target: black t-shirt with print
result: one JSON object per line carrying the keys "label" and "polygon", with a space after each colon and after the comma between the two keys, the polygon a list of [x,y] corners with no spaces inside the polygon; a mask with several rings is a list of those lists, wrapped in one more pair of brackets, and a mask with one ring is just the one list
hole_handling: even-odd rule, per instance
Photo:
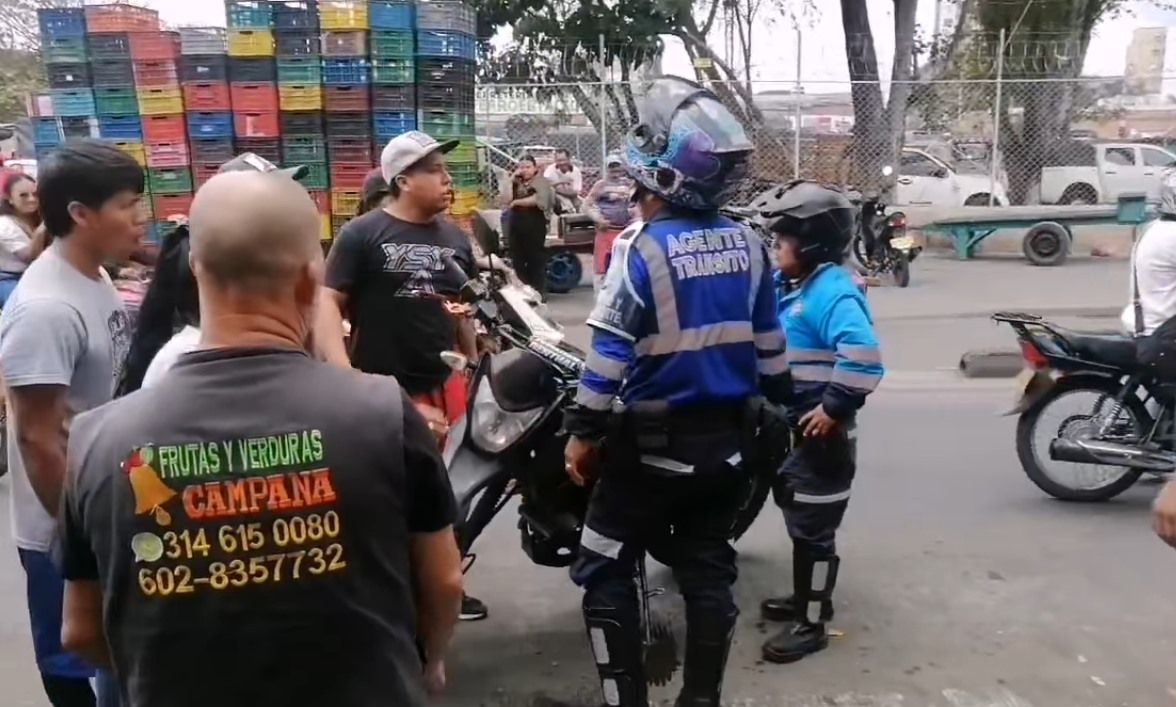
{"label": "black t-shirt with print", "polygon": [[377,209],[347,223],[334,242],[327,263],[326,286],[348,295],[352,328],[350,353],[353,365],[366,372],[395,376],[410,395],[428,392],[440,386],[452,372],[438,354],[456,347],[456,322],[443,306],[443,300],[456,298],[476,267],[469,239],[451,223],[438,219],[427,224],[409,223]]}
{"label": "black t-shirt with print", "polygon": [[76,418],[71,431],[60,548],[66,579],[100,581],[107,636],[126,703],[132,707],[252,707],[263,705],[375,707],[424,705],[409,547],[411,534],[441,531],[454,522],[453,492],[427,426],[394,381],[316,362],[300,352],[274,349],[225,350],[188,353],[161,383]]}

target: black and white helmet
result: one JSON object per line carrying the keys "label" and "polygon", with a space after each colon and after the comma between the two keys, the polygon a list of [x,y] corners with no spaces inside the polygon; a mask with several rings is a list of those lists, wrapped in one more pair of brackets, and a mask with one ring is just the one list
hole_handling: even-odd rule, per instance
{"label": "black and white helmet", "polygon": [[769,190],[761,194],[750,205],[759,215],[767,229],[775,234],[793,237],[799,242],[799,258],[810,267],[825,262],[841,262],[853,236],[856,219],[856,208],[840,190],[813,181],[795,181]]}

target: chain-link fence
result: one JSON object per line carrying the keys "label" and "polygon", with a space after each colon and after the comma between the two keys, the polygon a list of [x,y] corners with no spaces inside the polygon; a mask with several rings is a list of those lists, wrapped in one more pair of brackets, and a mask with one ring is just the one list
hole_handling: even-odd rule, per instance
{"label": "chain-link fence", "polygon": [[[752,101],[737,103],[757,147],[747,194],[762,186],[799,177],[862,188],[894,189],[891,198],[898,204],[952,207],[1021,204],[1113,203],[1124,192],[1156,192],[1163,169],[1176,165],[1176,99],[1167,98],[1164,77],[1157,77],[1141,90],[1139,76],[1107,78],[991,78],[910,82],[905,84],[830,82],[751,82]],[[478,88],[477,110],[488,204],[502,194],[515,160],[525,153],[533,155],[543,169],[560,149],[566,151],[582,172],[585,191],[599,175],[605,154],[619,149],[635,114],[633,99],[644,87],[638,82],[562,84],[484,84]],[[888,165],[894,177],[882,177]]]}

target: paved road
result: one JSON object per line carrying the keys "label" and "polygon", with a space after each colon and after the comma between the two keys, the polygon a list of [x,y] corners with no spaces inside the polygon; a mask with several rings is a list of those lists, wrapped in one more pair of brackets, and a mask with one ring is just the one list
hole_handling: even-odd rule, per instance
{"label": "paved road", "polygon": [[[1081,314],[1109,314],[1125,293],[1125,266],[1119,261],[1078,261],[1049,271],[1000,260],[963,263],[932,258],[916,262],[915,286],[905,291],[882,289],[870,292],[891,373],[863,416],[860,449],[861,469],[842,538],[843,567],[836,628],[844,633],[826,653],[785,668],[760,664],[757,650],[771,628],[760,623],[754,608],[763,595],[782,589],[788,580],[787,543],[779,514],[770,506],[741,543],[740,624],[728,673],[727,704],[751,707],[1151,707],[1176,704],[1176,607],[1170,591],[1176,580],[1176,555],[1151,536],[1146,511],[1157,486],[1144,483],[1115,502],[1096,506],[1065,505],[1046,498],[1022,475],[1012,449],[1013,421],[994,414],[1011,400],[1008,381],[962,381],[949,371],[965,343],[1003,343],[1009,335],[982,318],[985,312],[1006,308],[1044,309],[1082,321]],[[469,589],[491,604],[490,620],[461,627],[451,668],[452,689],[443,707],[594,707],[599,704],[589,675],[590,659],[578,614],[579,596],[562,571],[531,566],[519,547],[513,508],[508,508],[475,547],[480,557],[467,578]],[[0,534],[0,706],[44,705],[29,654],[19,567],[5,531]],[[554,315],[567,323],[572,340],[584,342],[582,322],[591,291],[580,291],[552,301]],[[657,604],[681,626],[681,604],[667,596]],[[7,526],[7,481],[0,481],[0,525]],[[654,570],[655,584],[671,581],[661,568]]]}

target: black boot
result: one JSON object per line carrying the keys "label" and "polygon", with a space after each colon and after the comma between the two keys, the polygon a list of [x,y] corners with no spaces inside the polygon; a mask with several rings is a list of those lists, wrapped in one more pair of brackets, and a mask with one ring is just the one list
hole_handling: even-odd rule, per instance
{"label": "black boot", "polygon": [[647,684],[644,670],[640,619],[635,589],[623,591],[618,587],[611,586],[585,592],[583,610],[590,643],[600,679],[605,703],[613,707],[648,707]]}
{"label": "black boot", "polygon": [[828,639],[825,624],[832,616],[832,593],[836,583],[839,560],[836,556],[814,559],[802,548],[794,548],[794,623],[766,642],[763,647],[763,656],[766,661],[777,663],[791,663],[827,647]]}
{"label": "black boot", "polygon": [[734,607],[726,612],[709,607],[692,611],[688,604],[687,611],[687,641],[684,667],[683,688],[676,702],[676,707],[719,707],[722,683],[738,612]]}
{"label": "black boot", "polygon": [[761,615],[764,620],[776,622],[794,621],[798,618],[796,610],[795,595],[789,595],[785,597],[777,597],[765,599],[761,604]]}

